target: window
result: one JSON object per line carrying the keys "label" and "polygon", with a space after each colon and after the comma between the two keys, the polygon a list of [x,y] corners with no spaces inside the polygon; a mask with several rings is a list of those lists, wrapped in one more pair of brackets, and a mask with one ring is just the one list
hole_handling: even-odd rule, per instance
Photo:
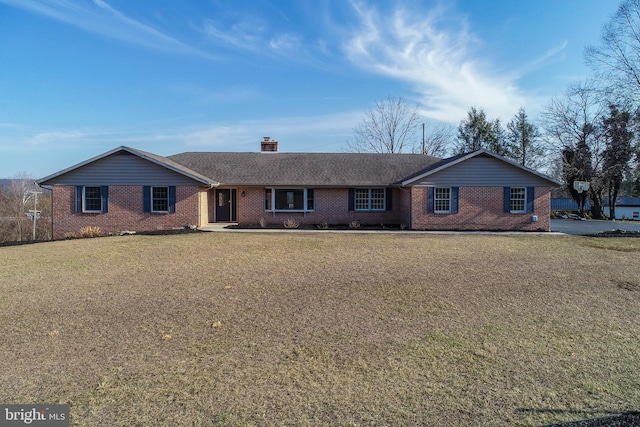
{"label": "window", "polygon": [[510,212],[526,212],[526,189],[523,187],[510,187],[510,197],[509,208]]}
{"label": "window", "polygon": [[75,201],[75,211],[79,213],[106,213],[108,208],[108,186],[83,186],[76,186]]}
{"label": "window", "polygon": [[301,212],[312,211],[315,209],[314,189],[279,189],[265,188],[265,211],[299,211]]}
{"label": "window", "polygon": [[97,186],[85,186],[84,189],[83,212],[102,212],[102,206],[101,187]]}
{"label": "window", "polygon": [[444,188],[440,187],[436,187],[434,194],[434,212],[439,213],[447,213],[451,212],[451,189],[447,187]]}
{"label": "window", "polygon": [[149,186],[143,186],[143,208],[144,212],[165,213],[175,213],[176,209],[176,186],[159,186],[155,187]]}
{"label": "window", "polygon": [[169,187],[151,187],[151,200],[152,212],[169,212]]}
{"label": "window", "polygon": [[442,213],[457,214],[459,209],[459,187],[427,187],[427,212],[432,213]]}
{"label": "window", "polygon": [[365,189],[357,188],[355,191],[355,202],[354,204],[355,210],[385,210],[385,196],[386,192],[385,189],[379,188]]}

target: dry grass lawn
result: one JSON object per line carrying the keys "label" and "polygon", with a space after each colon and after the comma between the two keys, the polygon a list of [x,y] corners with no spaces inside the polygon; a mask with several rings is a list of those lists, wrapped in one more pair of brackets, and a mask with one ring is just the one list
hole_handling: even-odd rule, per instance
{"label": "dry grass lawn", "polygon": [[174,236],[130,236],[55,242],[0,249],[0,403],[70,403],[72,425],[155,426],[209,425],[224,426],[534,426],[640,409],[640,239],[603,239],[551,236],[202,233]]}

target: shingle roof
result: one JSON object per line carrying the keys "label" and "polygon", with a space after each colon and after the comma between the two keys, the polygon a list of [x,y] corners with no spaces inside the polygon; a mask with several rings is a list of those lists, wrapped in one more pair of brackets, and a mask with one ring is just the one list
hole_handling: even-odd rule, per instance
{"label": "shingle roof", "polygon": [[260,185],[343,186],[391,185],[399,183],[407,177],[420,171],[441,160],[434,157],[417,154],[332,153],[248,153],[226,152],[188,152],[166,157],[200,174],[225,185]]}
{"label": "shingle roof", "polygon": [[166,167],[202,182],[212,185],[216,185],[219,184],[206,176],[198,173],[197,171],[192,170],[185,166],[172,160],[168,157],[161,156],[141,150],[128,147],[121,147],[127,151],[128,151],[138,155],[143,158],[147,158]]}

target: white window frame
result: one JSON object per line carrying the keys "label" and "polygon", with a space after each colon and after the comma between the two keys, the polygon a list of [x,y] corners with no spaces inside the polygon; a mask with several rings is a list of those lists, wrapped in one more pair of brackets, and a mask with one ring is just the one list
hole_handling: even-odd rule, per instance
{"label": "white window frame", "polygon": [[[315,211],[316,193],[315,189],[311,188],[299,188],[289,187],[285,188],[269,187],[265,187],[265,203],[264,210],[267,212],[303,212],[303,213]],[[289,191],[298,191],[303,190],[303,209],[276,209],[276,192]],[[267,190],[270,191],[270,197],[271,195],[270,204],[270,209],[267,208]],[[313,203],[312,207],[309,209],[309,193],[312,192],[313,196],[311,199]]]}
{"label": "white window frame", "polygon": [[[525,213],[527,208],[527,187],[510,187],[510,197],[509,201],[510,213]],[[514,198],[514,190],[522,190],[522,198]],[[522,210],[516,209],[512,209],[514,202],[522,203]]]}
{"label": "white window frame", "polygon": [[[103,201],[102,186],[83,186],[82,197],[82,212],[85,213],[98,213],[102,212],[103,208],[102,203],[103,205]],[[97,210],[93,209],[89,209],[85,206],[87,206],[87,202],[86,191],[87,188],[98,188],[99,192],[99,198],[100,204],[98,209]]]}
{"label": "white window frame", "polygon": [[[375,187],[373,188],[356,188],[354,192],[354,198],[353,205],[355,211],[386,211],[386,188],[381,188]],[[374,192],[381,192],[382,197],[374,197]],[[366,206],[365,207],[359,206],[359,203],[365,202]],[[372,207],[376,204],[380,204],[381,201],[381,207]],[[363,192],[366,192],[366,195],[362,195]],[[359,192],[361,193],[359,198]]]}
{"label": "white window frame", "polygon": [[[168,213],[169,211],[170,202],[169,197],[169,186],[151,186],[150,189],[150,194],[151,212],[158,213]],[[154,209],[154,205],[155,205],[154,201],[157,200],[164,200],[164,198],[155,198],[154,195],[154,189],[159,189],[161,188],[166,189],[166,195],[167,209],[165,210],[158,210]]]}
{"label": "white window frame", "polygon": [[[451,193],[452,195],[451,187],[434,187],[434,198],[433,203],[434,213],[451,213],[451,204],[452,206]],[[447,209],[439,209],[439,202],[445,202],[446,200]],[[438,194],[439,190],[446,190],[447,196],[446,198]]]}

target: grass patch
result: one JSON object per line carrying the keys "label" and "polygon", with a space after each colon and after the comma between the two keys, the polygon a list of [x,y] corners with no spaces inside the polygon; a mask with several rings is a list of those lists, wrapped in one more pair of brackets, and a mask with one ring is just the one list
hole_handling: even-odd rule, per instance
{"label": "grass patch", "polygon": [[640,355],[637,338],[640,334],[639,260],[636,239],[600,239],[560,236],[261,234],[204,233],[170,236],[131,236],[55,242],[0,249],[0,401],[6,403],[70,403],[73,425],[398,425],[511,425],[532,426],[640,409]]}

